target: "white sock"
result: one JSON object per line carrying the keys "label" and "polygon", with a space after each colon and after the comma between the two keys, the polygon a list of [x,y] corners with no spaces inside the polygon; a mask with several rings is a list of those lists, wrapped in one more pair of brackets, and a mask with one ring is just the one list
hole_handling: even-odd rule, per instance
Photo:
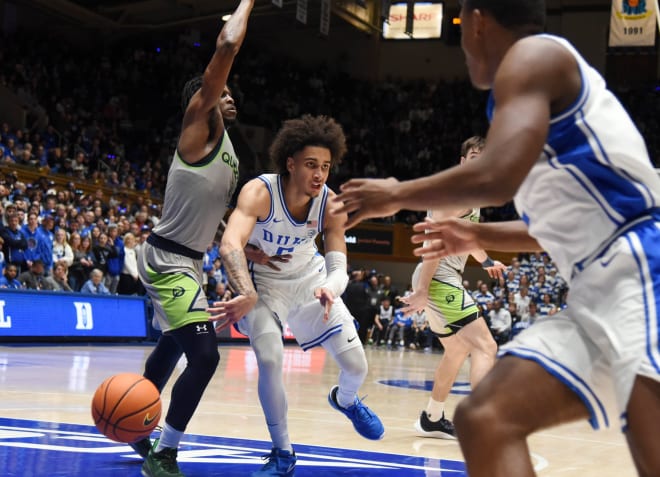
{"label": "white sock", "polygon": [[173,428],[169,424],[165,423],[161,432],[158,444],[156,448],[155,452],[161,452],[165,448],[171,448],[178,449],[179,443],[184,433]]}
{"label": "white sock", "polygon": [[273,447],[281,449],[286,451],[293,452],[293,449],[290,440],[289,436],[287,422],[286,417],[282,422],[272,425],[268,424],[268,428],[271,438],[273,445]]}
{"label": "white sock", "polygon": [[436,422],[440,420],[444,413],[444,402],[435,401],[432,397],[429,400],[426,410],[427,415],[430,421]]}

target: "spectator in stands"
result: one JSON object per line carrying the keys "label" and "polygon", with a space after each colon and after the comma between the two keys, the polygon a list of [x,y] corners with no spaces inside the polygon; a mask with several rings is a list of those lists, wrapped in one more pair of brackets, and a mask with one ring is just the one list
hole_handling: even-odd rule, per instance
{"label": "spectator in stands", "polygon": [[389,297],[384,297],[377,309],[378,311],[374,317],[374,328],[372,336],[373,343],[376,345],[382,345],[386,343],[388,329],[394,318],[394,308],[391,304],[391,301]]}
{"label": "spectator in stands", "polygon": [[512,317],[509,311],[503,307],[503,301],[497,298],[493,303],[493,308],[489,313],[489,325],[494,338],[498,345],[504,344],[509,340],[512,324]]}
{"label": "spectator in stands", "polygon": [[552,295],[548,293],[542,295],[542,302],[538,306],[538,311],[541,316],[545,316],[554,315],[558,310],[556,304],[552,302]]}
{"label": "spectator in stands", "polygon": [[114,247],[115,251],[115,255],[109,255],[107,261],[107,268],[106,285],[112,294],[116,294],[125,258],[125,246],[121,236],[119,236],[119,231],[117,223],[109,223],[107,229],[108,243],[109,247]]}
{"label": "spectator in stands", "polygon": [[425,351],[430,351],[432,346],[433,334],[432,334],[425,310],[421,310],[412,314],[412,334],[410,340],[410,349],[422,349]]}
{"label": "spectator in stands", "polygon": [[221,281],[217,281],[213,290],[209,291],[208,296],[208,301],[210,305],[217,301],[227,301],[232,298],[232,294],[225,283]]}
{"label": "spectator in stands", "polygon": [[18,270],[16,266],[12,264],[6,266],[3,272],[3,276],[0,279],[0,288],[17,289],[21,289],[25,288],[21,282],[16,278],[17,276]]}
{"label": "spectator in stands", "polygon": [[368,335],[372,330],[374,319],[374,315],[370,313],[371,309],[368,302],[369,298],[366,292],[364,278],[364,270],[359,269],[353,271],[350,276],[350,279],[342,298],[345,304],[358,323],[358,334],[361,341],[364,345],[368,343]]}
{"label": "spectator in stands", "polygon": [[21,229],[27,240],[27,247],[25,251],[25,259],[29,267],[37,258],[44,264],[45,274],[48,275],[52,262],[52,242],[48,243],[49,239],[42,231],[39,226],[37,213],[31,211],[28,215],[27,222]]}
{"label": "spectator in stands", "polygon": [[26,289],[37,290],[52,290],[52,285],[44,281],[44,265],[43,261],[39,259],[35,259],[31,264],[29,269],[21,273],[18,277],[18,279]]}
{"label": "spectator in stands", "polygon": [[106,295],[110,295],[110,292],[104,284],[103,282],[104,278],[104,275],[102,271],[96,268],[91,271],[89,280],[84,283],[80,291],[82,293],[97,294]]}
{"label": "spectator in stands", "polygon": [[68,267],[64,261],[60,261],[55,263],[52,275],[44,278],[43,279],[44,284],[51,290],[56,291],[74,292],[68,282]]}
{"label": "spectator in stands", "polygon": [[67,269],[72,265],[74,257],[73,251],[66,238],[66,228],[59,228],[56,232],[52,247],[52,263],[55,264],[62,262],[66,265]]}
{"label": "spectator in stands", "polygon": [[74,256],[72,265],[69,271],[69,278],[71,286],[75,291],[80,291],[80,289],[94,267],[94,257],[91,248],[91,238],[88,236],[83,238],[75,231],[71,236],[71,242]]}
{"label": "spectator in stands", "polygon": [[4,240],[3,251],[5,255],[5,259],[8,264],[12,264],[16,266],[19,273],[29,268],[26,259],[26,251],[28,246],[27,239],[21,229],[19,222],[19,215],[15,213],[8,216],[8,225],[0,230],[0,236]]}
{"label": "spectator in stands", "polygon": [[141,288],[138,275],[136,246],[137,244],[135,236],[129,232],[123,236],[124,248],[124,258],[118,286],[118,294],[123,295],[130,295],[141,294]]}
{"label": "spectator in stands", "polygon": [[[97,233],[93,231],[95,230],[99,231],[97,242],[92,247],[92,252],[94,259],[94,268],[101,270],[105,277],[108,271],[108,259],[117,257],[117,250],[115,246],[109,243],[108,235],[100,231],[99,227],[95,227],[92,232],[92,237]],[[106,288],[107,286],[107,276],[106,278]]]}

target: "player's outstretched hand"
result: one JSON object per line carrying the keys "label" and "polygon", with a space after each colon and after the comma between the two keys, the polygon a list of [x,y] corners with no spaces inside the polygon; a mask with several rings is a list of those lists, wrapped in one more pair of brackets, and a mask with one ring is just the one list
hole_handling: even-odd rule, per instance
{"label": "player's outstretched hand", "polygon": [[426,242],[426,244],[413,250],[416,256],[421,256],[426,259],[442,258],[448,256],[464,254],[481,248],[478,242],[477,224],[469,221],[451,217],[453,218],[449,218],[436,220],[427,219],[414,225],[413,230],[420,233],[414,234],[410,240],[414,243],[422,243]]}
{"label": "player's outstretched hand", "polygon": [[428,292],[420,290],[421,291],[416,291],[406,296],[400,298],[401,301],[407,305],[402,308],[405,317],[408,317],[417,312],[424,310],[428,303]]}
{"label": "player's outstretched hand", "polygon": [[504,278],[504,273],[507,267],[503,263],[499,261],[495,260],[493,266],[489,267],[484,267],[484,269],[488,274],[491,278],[495,279]]}
{"label": "player's outstretched hand", "polygon": [[239,295],[228,301],[215,301],[206,311],[210,314],[209,321],[216,321],[216,331],[220,331],[243,318],[254,306],[257,300],[257,294],[248,296],[246,295]]}
{"label": "player's outstretched hand", "polygon": [[340,193],[334,197],[333,201],[340,206],[332,212],[336,214],[345,213],[350,214],[344,227],[349,228],[355,226],[363,220],[368,218],[383,217],[387,217],[392,215],[399,211],[400,207],[391,198],[391,192],[394,186],[400,182],[394,178],[386,179],[352,179],[340,186]]}
{"label": "player's outstretched hand", "polygon": [[331,307],[334,302],[334,294],[327,288],[322,287],[314,290],[314,294],[315,298],[319,300],[321,304],[324,308],[324,321],[328,321]]}
{"label": "player's outstretched hand", "polygon": [[247,260],[267,266],[276,271],[280,271],[280,268],[275,263],[288,263],[293,256],[290,254],[269,256],[262,250],[254,245],[248,244],[244,250]]}

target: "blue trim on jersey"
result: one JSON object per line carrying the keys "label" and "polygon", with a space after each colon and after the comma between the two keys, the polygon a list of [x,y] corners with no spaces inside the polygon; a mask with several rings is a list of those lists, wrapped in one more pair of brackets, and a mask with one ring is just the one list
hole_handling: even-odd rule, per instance
{"label": "blue trim on jersey", "polygon": [[[636,217],[645,212],[651,205],[642,195],[636,185],[618,174],[612,166],[598,138],[585,120],[581,111],[576,114],[575,121],[571,118],[556,124],[551,127],[545,150],[552,155],[548,162],[553,168],[564,170],[571,174],[582,187],[602,209],[605,214],[618,226],[626,223],[628,219]],[[589,140],[597,142],[598,149],[594,151]],[[600,162],[599,157],[603,158],[606,163]]]}
{"label": "blue trim on jersey", "polygon": [[[277,175],[277,184],[279,192],[280,202],[285,213],[291,224],[297,227],[304,226],[307,222],[307,218],[301,222],[296,221],[290,213],[288,207],[286,203],[284,191],[281,178],[282,179],[281,175]],[[312,207],[310,205],[310,212]]]}
{"label": "blue trim on jersey", "polygon": [[[528,348],[513,348],[502,350],[500,356],[507,355],[515,356],[519,358],[533,361],[540,365],[543,369],[563,383],[582,400],[590,415],[589,421],[593,429],[599,430],[601,421],[605,427],[609,427],[609,420],[604,406],[595,393],[582,378],[578,376],[572,371],[560,363],[541,353],[539,351]],[[596,411],[600,411],[600,420]]]}
{"label": "blue trim on jersey", "polygon": [[336,334],[341,332],[342,328],[342,324],[341,323],[327,330],[320,336],[308,342],[300,343],[301,348],[305,351],[321,344],[332,336]]}
{"label": "blue trim on jersey", "polygon": [[269,181],[262,175],[261,175],[256,178],[261,180],[266,186],[270,195],[271,199],[270,204],[270,208],[268,216],[262,221],[257,220],[257,224],[265,224],[272,220],[274,214],[273,193],[271,185]]}
{"label": "blue trim on jersey", "polygon": [[[646,250],[652,250],[658,247],[658,243],[660,243],[660,230],[653,224],[656,234],[649,234],[644,230],[635,231],[634,235],[639,241],[640,248],[638,250],[630,236],[624,237],[628,243],[638,267],[642,284],[641,289],[644,303],[646,330],[646,351],[650,361],[656,372],[660,373],[660,340],[656,340],[657,349],[652,349],[651,338],[653,331],[657,334],[660,329],[660,310],[657,305],[660,305],[660,256],[648,255],[643,252]],[[651,315],[651,308],[655,308],[655,317]],[[652,324],[655,319],[655,331]],[[645,264],[649,268],[647,273]]]}
{"label": "blue trim on jersey", "polygon": [[318,233],[322,233],[324,226],[325,209],[326,209],[328,194],[328,189],[327,185],[324,185],[321,195],[321,203],[320,207],[318,225],[317,227]]}

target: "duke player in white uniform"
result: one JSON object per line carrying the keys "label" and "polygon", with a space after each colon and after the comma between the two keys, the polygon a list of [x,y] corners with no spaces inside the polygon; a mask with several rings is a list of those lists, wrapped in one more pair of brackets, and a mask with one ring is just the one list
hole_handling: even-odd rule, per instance
{"label": "duke player in white uniform", "polygon": [[[239,330],[248,335],[256,356],[259,370],[258,392],[273,445],[268,461],[254,476],[293,476],[296,459],[287,430],[287,402],[282,373],[283,348],[282,329],[286,322],[302,348],[306,350],[322,345],[340,366],[339,385],[332,388],[328,397],[331,406],[345,414],[352,422],[357,432],[367,439],[380,439],[384,432],[382,422],[356,397],[368,371],[365,354],[352,317],[340,297],[348,282],[345,241],[343,224],[347,218],[331,214],[329,198],[335,194],[325,185],[332,166],[342,158],[346,151],[345,138],[341,127],[331,117],[306,115],[301,118],[286,121],[276,136],[270,150],[271,159],[279,174],[265,174],[247,183],[242,189],[224,232],[220,250],[230,283],[237,293],[251,297],[255,288],[259,298],[253,309],[230,310],[227,323],[247,314],[238,324]],[[289,260],[273,264],[247,263],[243,249],[248,243],[270,256],[290,256]],[[320,233],[323,238],[325,257],[318,252],[315,241]]]}
{"label": "duke player in white uniform", "polygon": [[[431,232],[413,237],[416,242],[433,241],[415,252],[427,258],[452,255],[478,248],[512,251],[547,250],[570,287],[567,308],[537,322],[502,349],[502,358],[456,411],[454,422],[470,476],[534,476],[526,440],[533,431],[585,418],[596,428],[617,424],[625,434],[639,475],[660,476],[660,351],[658,337],[660,322],[660,180],[652,166],[644,141],[633,122],[599,75],[564,39],[543,34],[546,5],[542,0],[463,0],[461,12],[462,42],[472,83],[480,89],[492,89],[489,113],[492,122],[480,160],[425,178],[407,182],[354,180],[342,186],[340,213],[354,212],[347,227],[366,217],[390,215],[400,208],[412,209],[469,207],[498,204],[513,198],[522,221],[482,224],[453,220],[432,224],[417,224],[417,230]],[[614,413],[606,406],[607,396],[612,390],[617,400]],[[387,193],[392,201],[382,200]]]}

